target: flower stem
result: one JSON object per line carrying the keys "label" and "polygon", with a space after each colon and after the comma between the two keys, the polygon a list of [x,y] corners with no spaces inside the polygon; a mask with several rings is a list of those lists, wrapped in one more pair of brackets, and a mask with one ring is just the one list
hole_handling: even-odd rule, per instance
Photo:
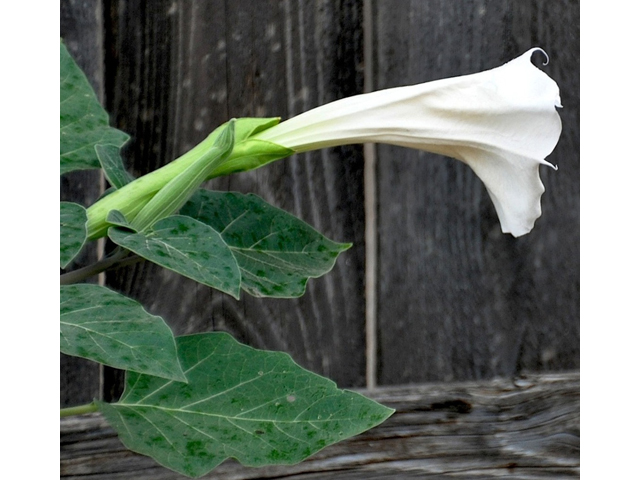
{"label": "flower stem", "polygon": [[118,247],[111,255],[95,263],[61,275],[60,278],[60,285],[68,285],[81,282],[87,278],[98,274],[106,270],[116,266],[125,266],[136,262],[142,260],[142,258],[136,255],[126,258],[130,253],[129,251]]}
{"label": "flower stem", "polygon": [[61,418],[70,416],[79,415],[96,412],[98,411],[98,406],[93,402],[89,404],[66,408],[60,409],[60,416]]}

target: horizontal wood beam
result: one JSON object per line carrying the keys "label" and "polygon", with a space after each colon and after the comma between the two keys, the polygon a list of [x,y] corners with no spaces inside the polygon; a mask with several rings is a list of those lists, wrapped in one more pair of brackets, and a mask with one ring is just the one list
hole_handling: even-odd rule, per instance
{"label": "horizontal wood beam", "polygon": [[[362,393],[398,411],[382,425],[350,440],[328,447],[301,464],[283,467],[246,468],[233,461],[225,462],[204,478],[227,480],[285,478],[302,480],[325,478],[330,475],[333,480],[349,479],[416,478],[447,478],[484,479],[507,477],[511,479],[579,478],[579,372],[528,375],[512,379],[503,378],[478,382],[428,384],[380,388]],[[61,419],[61,478],[90,480],[145,479],[169,480],[186,478],[157,465],[152,459],[127,451],[100,414]]]}

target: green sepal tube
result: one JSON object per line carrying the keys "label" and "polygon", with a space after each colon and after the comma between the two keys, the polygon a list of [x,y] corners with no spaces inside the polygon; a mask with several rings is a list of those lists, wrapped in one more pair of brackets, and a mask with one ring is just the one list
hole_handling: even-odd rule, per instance
{"label": "green sepal tube", "polygon": [[207,178],[213,170],[223,162],[230,154],[234,148],[235,126],[236,120],[232,119],[226,124],[210,149],[205,152],[201,157],[168,182],[141,210],[131,222],[132,228],[137,231],[143,231],[150,227],[159,220],[170,215],[184,205],[189,198]]}
{"label": "green sepal tube", "polygon": [[[216,129],[203,141],[191,150],[167,165],[137,179],[99,200],[87,209],[87,240],[93,240],[106,236],[110,224],[107,220],[108,213],[112,210],[119,210],[130,223],[162,188],[196,162],[210,150],[228,123],[227,122]],[[287,157],[295,153],[293,150],[267,141],[254,139],[252,136],[279,123],[280,119],[276,118],[240,118],[235,121],[235,145],[228,157],[219,163],[208,174],[206,180],[233,173],[255,169],[279,159]]]}

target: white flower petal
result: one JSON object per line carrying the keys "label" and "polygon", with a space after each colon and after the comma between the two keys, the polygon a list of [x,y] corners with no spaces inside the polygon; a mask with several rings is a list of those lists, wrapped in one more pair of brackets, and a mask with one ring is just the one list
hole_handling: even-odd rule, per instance
{"label": "white flower petal", "polygon": [[541,213],[540,198],[544,190],[538,171],[539,164],[550,165],[544,159],[556,147],[561,131],[561,122],[556,108],[561,106],[558,86],[553,80],[531,63],[531,56],[537,49],[533,49],[500,67],[474,74],[374,92],[339,100],[306,112],[261,133],[256,137],[288,147],[299,152],[346,144],[372,142],[385,143],[428,151],[452,157],[467,163],[483,181],[497,210],[503,232],[519,236],[529,232]]}

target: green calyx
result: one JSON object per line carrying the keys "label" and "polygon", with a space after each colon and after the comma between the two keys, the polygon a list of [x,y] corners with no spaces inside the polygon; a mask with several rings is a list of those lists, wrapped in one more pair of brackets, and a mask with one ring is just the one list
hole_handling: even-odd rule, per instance
{"label": "green calyx", "polygon": [[181,207],[188,198],[203,181],[233,173],[251,170],[291,155],[296,152],[288,148],[267,141],[251,138],[256,134],[279,123],[279,118],[242,118],[232,120],[220,126],[203,141],[191,150],[165,166],[133,181],[105,196],[87,209],[87,240],[93,240],[105,236],[111,223],[106,220],[110,211],[118,210],[136,230],[144,230],[158,220],[171,214]]}

